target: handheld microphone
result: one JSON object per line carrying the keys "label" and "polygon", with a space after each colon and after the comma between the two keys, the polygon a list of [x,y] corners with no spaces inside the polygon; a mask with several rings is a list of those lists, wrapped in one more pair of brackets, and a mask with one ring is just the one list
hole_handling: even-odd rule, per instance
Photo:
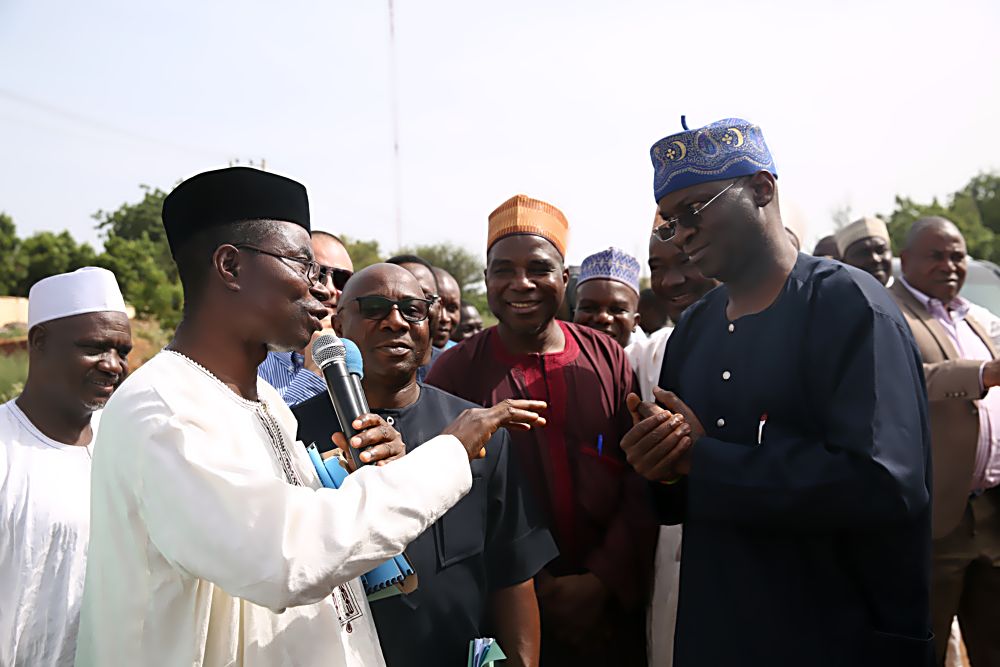
{"label": "handheld microphone", "polygon": [[[313,358],[322,370],[328,393],[343,432],[348,442],[357,432],[353,426],[353,421],[361,415],[371,411],[360,383],[363,376],[363,360],[359,349],[352,340],[338,338],[334,333],[323,333],[312,344]],[[365,464],[360,458],[360,451],[349,446],[348,450],[356,466],[360,467]]]}

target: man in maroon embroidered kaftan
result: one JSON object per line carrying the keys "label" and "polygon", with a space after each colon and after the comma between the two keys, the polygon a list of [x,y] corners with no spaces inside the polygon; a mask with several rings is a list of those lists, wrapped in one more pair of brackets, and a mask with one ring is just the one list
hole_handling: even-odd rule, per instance
{"label": "man in maroon embroidered kaftan", "polygon": [[646,485],[627,465],[618,441],[633,425],[624,398],[635,389],[635,377],[621,347],[605,334],[553,319],[565,292],[566,276],[563,260],[566,224],[559,210],[519,195],[491,215],[486,277],[489,305],[500,322],[442,354],[427,378],[427,383],[484,406],[511,397],[532,397],[547,401],[546,427],[533,433],[510,432],[513,452],[529,485],[546,511],[561,554],[535,578],[542,618],[542,665],[646,665],[645,608],[651,588],[652,561],[657,527],[649,509]]}

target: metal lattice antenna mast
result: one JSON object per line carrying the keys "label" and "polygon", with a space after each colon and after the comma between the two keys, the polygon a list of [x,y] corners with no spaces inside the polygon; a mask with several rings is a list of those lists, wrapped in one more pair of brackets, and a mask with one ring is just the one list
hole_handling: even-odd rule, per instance
{"label": "metal lattice antenna mast", "polygon": [[393,171],[395,203],[396,250],[402,247],[401,165],[400,154],[399,123],[398,78],[396,56],[395,22],[394,13],[394,0],[388,0],[389,38],[390,97],[391,115],[393,130]]}

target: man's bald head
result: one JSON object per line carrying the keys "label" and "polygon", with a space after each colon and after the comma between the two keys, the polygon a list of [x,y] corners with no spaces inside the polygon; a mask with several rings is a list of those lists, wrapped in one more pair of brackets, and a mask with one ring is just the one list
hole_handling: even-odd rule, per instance
{"label": "man's bald head", "polygon": [[838,259],[839,254],[835,236],[829,235],[820,239],[817,243],[812,254],[817,257],[827,257],[833,259]]}
{"label": "man's bald head", "polygon": [[416,298],[423,298],[423,292],[420,284],[414,274],[399,265],[384,263],[378,263],[369,266],[354,274],[348,281],[342,293],[341,299],[345,306],[353,302],[357,297],[372,295],[386,296],[391,285],[409,292],[408,296]]}
{"label": "man's bald head", "polygon": [[911,225],[904,242],[904,251],[912,247],[919,239],[922,235],[933,232],[938,233],[943,233],[950,236],[956,236],[963,239],[964,243],[964,238],[957,226],[951,221],[946,218],[939,216],[928,216],[917,220]]}

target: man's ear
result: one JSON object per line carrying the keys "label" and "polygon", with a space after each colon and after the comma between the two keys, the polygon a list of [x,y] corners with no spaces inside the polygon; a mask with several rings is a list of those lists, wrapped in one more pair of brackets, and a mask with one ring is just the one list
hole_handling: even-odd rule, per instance
{"label": "man's ear", "polygon": [[239,282],[239,278],[241,253],[235,246],[229,244],[225,244],[218,247],[213,254],[212,258],[213,270],[220,279],[225,288],[231,291],[238,292],[241,287]]}
{"label": "man's ear", "polygon": [[634,324],[631,332],[635,332],[638,327],[639,329],[639,327],[641,323],[641,315],[637,311],[634,317]]}
{"label": "man's ear", "polygon": [[338,302],[338,308],[336,314],[333,316],[332,321],[333,329],[338,337],[343,337],[343,324],[341,318],[341,313]]}
{"label": "man's ear", "polygon": [[40,324],[31,328],[28,333],[28,347],[29,351],[44,351],[50,334],[44,324]]}
{"label": "man's ear", "polygon": [[773,174],[767,171],[758,171],[750,178],[750,186],[753,191],[753,197],[755,205],[760,208],[764,208],[774,200],[776,191],[776,183]]}

